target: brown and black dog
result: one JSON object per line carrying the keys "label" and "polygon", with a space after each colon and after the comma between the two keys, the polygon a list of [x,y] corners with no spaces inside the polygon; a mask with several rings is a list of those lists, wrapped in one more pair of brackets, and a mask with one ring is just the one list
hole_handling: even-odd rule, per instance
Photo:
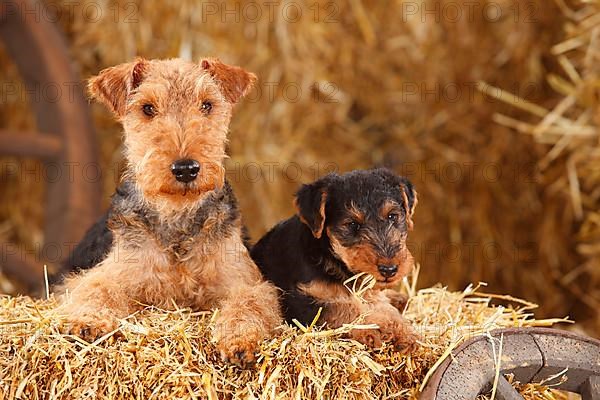
{"label": "brown and black dog", "polygon": [[89,86],[92,96],[107,105],[124,127],[125,154],[128,164],[123,181],[113,197],[109,211],[87,234],[67,261],[67,270],[74,271],[57,289],[62,293],[60,311],[66,315],[68,332],[92,340],[116,329],[120,321],[146,304],[164,308],[189,307],[195,310],[220,309],[215,325],[214,339],[223,359],[241,365],[252,364],[260,341],[269,337],[280,323],[276,288],[264,280],[243,243],[241,216],[231,187],[225,178],[224,164],[228,130],[234,105],[247,93],[256,79],[254,74],[214,59],[204,59],[196,63],[179,59],[161,60],[138,60],[106,69],[92,79]]}
{"label": "brown and black dog", "polygon": [[[408,273],[415,262],[406,245],[407,233],[413,226],[412,218],[417,202],[416,192],[408,179],[398,176],[386,169],[354,171],[343,175],[330,174],[308,185],[303,185],[296,195],[295,203],[298,214],[278,224],[253,247],[251,255],[266,278],[282,289],[281,303],[287,321],[297,320],[305,324],[311,324],[321,307],[323,311],[319,320],[332,329],[354,321],[361,315],[365,315],[365,323],[378,325],[379,329],[353,330],[349,336],[371,347],[380,347],[383,342],[389,342],[399,349],[411,349],[415,347],[417,336],[398,308],[400,302],[396,293],[386,289],[395,284]],[[376,285],[361,299],[351,293],[343,283],[358,273],[368,273],[376,279]]]}

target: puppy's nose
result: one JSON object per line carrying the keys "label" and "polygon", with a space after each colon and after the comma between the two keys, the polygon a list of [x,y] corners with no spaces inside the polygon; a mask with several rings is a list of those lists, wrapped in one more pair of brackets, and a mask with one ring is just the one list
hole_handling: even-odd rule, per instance
{"label": "puppy's nose", "polygon": [[397,265],[378,265],[378,270],[381,274],[383,276],[387,278],[392,277],[397,273],[398,269]]}
{"label": "puppy's nose", "polygon": [[200,170],[200,165],[198,161],[190,159],[182,159],[174,162],[171,166],[171,173],[175,176],[176,180],[180,182],[187,183],[191,182],[196,179]]}

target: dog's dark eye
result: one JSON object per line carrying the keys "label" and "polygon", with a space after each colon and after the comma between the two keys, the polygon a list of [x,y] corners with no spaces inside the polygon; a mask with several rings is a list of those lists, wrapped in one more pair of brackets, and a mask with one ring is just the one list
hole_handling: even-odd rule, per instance
{"label": "dog's dark eye", "polygon": [[388,217],[388,220],[394,223],[398,221],[399,217],[400,216],[396,213],[389,213],[387,219]]}
{"label": "dog's dark eye", "polygon": [[357,233],[361,228],[361,224],[355,221],[352,221],[347,224],[347,225],[350,230],[355,233]]}
{"label": "dog's dark eye", "polygon": [[144,104],[142,107],[142,109],[143,113],[147,116],[152,117],[156,115],[156,111],[155,107],[151,104]]}
{"label": "dog's dark eye", "polygon": [[204,114],[209,114],[211,111],[213,107],[212,102],[208,101],[203,101],[201,107],[202,112],[206,113]]}

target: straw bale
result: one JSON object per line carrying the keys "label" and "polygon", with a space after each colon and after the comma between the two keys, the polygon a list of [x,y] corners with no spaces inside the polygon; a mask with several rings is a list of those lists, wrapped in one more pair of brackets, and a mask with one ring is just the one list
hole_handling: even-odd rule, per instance
{"label": "straw bale", "polygon": [[[244,371],[222,364],[210,338],[216,312],[191,312],[187,310],[164,311],[149,307],[123,320],[117,335],[114,331],[90,344],[60,333],[62,318],[55,310],[55,300],[33,300],[27,297],[1,297],[0,303],[0,361],[0,392],[7,398],[47,399],[80,398],[114,399],[123,398],[293,399],[366,399],[417,398],[421,387],[440,358],[466,338],[486,333],[493,328],[539,326],[549,326],[563,319],[536,320],[532,315],[533,304],[506,296],[485,295],[482,285],[467,287],[464,291],[452,292],[439,286],[416,291],[416,278],[403,284],[405,292],[411,295],[405,315],[422,335],[421,348],[412,355],[398,353],[388,348],[370,351],[357,342],[342,338],[347,329],[365,327],[359,318],[355,323],[336,330],[324,330],[314,326],[297,328],[282,326],[277,337],[263,342],[256,367]],[[563,399],[560,394],[540,385],[528,384],[519,388],[527,398]]]}
{"label": "straw bale", "polygon": [[[334,168],[342,171],[387,164],[413,180],[421,196],[410,246],[423,267],[423,285],[442,282],[454,291],[473,281],[488,281],[492,290],[532,299],[541,305],[540,315],[571,315],[593,333],[598,319],[598,251],[597,176],[597,149],[588,145],[597,139],[574,138],[560,142],[559,147],[588,149],[573,157],[554,157],[551,168],[542,168],[562,120],[546,122],[546,135],[523,134],[494,116],[499,113],[518,122],[536,126],[539,120],[524,119],[528,113],[478,90],[479,81],[506,90],[519,105],[536,105],[550,111],[559,104],[574,70],[585,79],[576,107],[589,109],[586,123],[595,133],[596,79],[587,73],[595,64],[585,50],[594,40],[597,2],[531,0],[466,2],[451,0],[426,1],[430,14],[420,7],[415,14],[406,13],[406,4],[426,4],[419,2],[361,0],[280,2],[270,14],[264,5],[261,16],[255,19],[242,1],[216,1],[217,13],[212,15],[200,1],[60,1],[46,0],[66,11],[60,21],[65,31],[73,61],[84,78],[138,55],[150,58],[181,57],[195,60],[211,54],[258,73],[259,87],[237,108],[231,130],[229,176],[239,196],[245,221],[255,240],[277,221],[292,214],[291,195],[298,186]],[[8,237],[26,246],[42,242],[43,185],[12,182],[0,186],[0,221]],[[100,140],[106,202],[118,179],[121,136],[120,128],[100,106],[93,104],[94,121]],[[23,95],[8,111],[1,111],[3,124],[19,126],[27,113]],[[17,78],[5,55],[1,55],[2,79],[13,83]],[[561,54],[581,53],[566,73]],[[282,11],[291,2],[303,10],[300,19]],[[91,18],[84,12],[100,5],[104,11],[100,18]],[[571,107],[565,114],[571,121],[579,115]],[[451,16],[457,5],[463,7],[460,19]]]}

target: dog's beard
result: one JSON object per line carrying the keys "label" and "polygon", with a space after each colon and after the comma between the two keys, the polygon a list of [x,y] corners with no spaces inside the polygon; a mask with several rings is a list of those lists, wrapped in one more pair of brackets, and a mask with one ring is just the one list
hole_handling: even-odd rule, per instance
{"label": "dog's beard", "polygon": [[[161,186],[158,191],[157,196],[167,199],[171,197],[175,198],[182,197],[187,197],[188,199],[193,201],[195,197],[201,196],[201,195],[216,189],[217,187],[214,185],[204,185],[200,186],[194,182],[186,183],[178,182],[174,182]],[[149,195],[153,195],[150,192]]]}
{"label": "dog's beard", "polygon": [[179,182],[174,178],[172,174],[164,174],[159,178],[150,179],[148,175],[141,174],[138,176],[130,170],[124,175],[124,179],[132,179],[135,183],[138,191],[146,204],[157,211],[162,215],[175,215],[184,211],[192,211],[201,206],[204,199],[211,193],[223,187],[224,183],[224,168],[218,165],[218,168],[212,167],[205,167],[194,181],[187,183]]}
{"label": "dog's beard", "polygon": [[135,174],[137,175],[135,180],[145,197],[149,200],[156,198],[163,201],[188,202],[197,200],[202,197],[207,193],[222,188],[224,184],[225,172],[224,167],[216,163],[203,163],[201,171],[196,179],[187,183],[177,181],[173,175],[169,173],[163,173],[160,178],[154,177],[149,177],[143,173]]}
{"label": "dog's beard", "polygon": [[398,278],[394,279],[384,279],[378,278],[380,279],[376,279],[375,289],[385,289],[390,288],[396,286],[401,279]]}
{"label": "dog's beard", "polygon": [[388,288],[393,286],[397,284],[402,278],[402,276],[398,274],[392,277],[385,277],[380,274],[377,269],[377,265],[371,265],[367,266],[363,265],[359,266],[355,265],[350,265],[342,260],[341,261],[345,264],[347,269],[352,275],[367,274],[373,277],[375,281],[375,288],[380,289]]}

